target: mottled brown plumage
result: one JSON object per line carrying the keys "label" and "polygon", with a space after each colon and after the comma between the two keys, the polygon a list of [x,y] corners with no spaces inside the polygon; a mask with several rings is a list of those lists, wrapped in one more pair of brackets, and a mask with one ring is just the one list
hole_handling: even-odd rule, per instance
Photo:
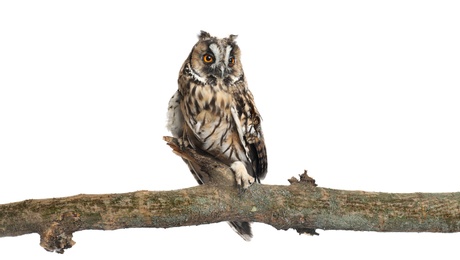
{"label": "mottled brown plumage", "polygon": [[[213,37],[208,33],[202,31],[196,44],[180,69],[178,82],[179,88],[169,102],[168,115],[168,128],[175,137],[181,137],[198,150],[209,154],[228,165],[234,171],[237,184],[244,189],[248,188],[254,181],[258,182],[265,177],[267,170],[267,157],[264,139],[261,127],[261,117],[255,105],[253,97],[248,88],[240,59],[240,50],[235,41],[236,35],[231,35],[227,38],[219,38]],[[232,227],[245,239],[249,240],[252,236],[249,222],[231,222]],[[191,170],[198,183],[202,184],[208,182],[207,174],[189,164]]]}

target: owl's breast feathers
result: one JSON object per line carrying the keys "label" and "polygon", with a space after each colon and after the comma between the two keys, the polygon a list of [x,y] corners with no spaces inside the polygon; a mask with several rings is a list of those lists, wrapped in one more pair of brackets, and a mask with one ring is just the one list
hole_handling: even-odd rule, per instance
{"label": "owl's breast feathers", "polygon": [[[168,120],[167,127],[175,137],[183,138],[195,148],[209,154],[216,159],[228,165],[234,173],[236,185],[246,190],[255,181],[259,181],[265,177],[267,170],[267,155],[261,125],[261,117],[256,108],[252,95],[248,89],[241,62],[241,52],[235,41],[237,35],[231,35],[226,38],[214,37],[202,30],[198,37],[199,39],[180,69],[178,82],[179,88],[170,100],[168,110]],[[212,181],[212,177],[198,165],[190,160],[186,162],[199,185]],[[230,225],[238,234],[246,240],[250,240],[252,236],[250,223],[246,222],[232,221]]]}
{"label": "owl's breast feathers", "polygon": [[229,165],[236,161],[242,161],[246,166],[248,173],[259,181],[265,177],[267,170],[266,148],[260,123],[261,119],[254,103],[252,95],[246,87],[244,79],[228,85],[222,81],[214,85],[206,84],[202,82],[179,79],[179,88],[182,98],[180,105],[185,123],[184,128],[184,134],[195,148],[205,151]]}

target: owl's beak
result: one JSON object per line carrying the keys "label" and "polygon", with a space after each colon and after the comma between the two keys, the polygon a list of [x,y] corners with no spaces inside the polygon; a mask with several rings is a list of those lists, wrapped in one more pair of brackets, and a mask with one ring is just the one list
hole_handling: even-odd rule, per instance
{"label": "owl's beak", "polygon": [[219,72],[220,70],[221,78],[224,78],[225,70],[225,65],[224,63],[220,63],[218,67]]}

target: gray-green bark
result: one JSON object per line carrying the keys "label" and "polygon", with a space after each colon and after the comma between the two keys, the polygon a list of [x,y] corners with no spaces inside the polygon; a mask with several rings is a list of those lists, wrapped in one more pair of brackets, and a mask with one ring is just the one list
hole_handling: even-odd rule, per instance
{"label": "gray-green bark", "polygon": [[80,195],[63,198],[32,200],[0,205],[0,237],[37,233],[41,234],[41,245],[47,250],[61,252],[73,245],[72,232],[91,229],[106,230],[140,227],[164,228],[230,221],[244,221],[265,223],[279,229],[294,229],[311,233],[316,229],[390,232],[460,232],[460,192],[452,193],[383,193],[339,190],[316,187],[309,178],[298,181],[291,179],[291,185],[253,185],[243,193],[232,183],[226,182],[233,176],[226,166],[187,149],[179,150],[170,142],[177,154],[200,165],[208,170],[215,183],[172,191],[142,191],[120,194],[90,195]]}

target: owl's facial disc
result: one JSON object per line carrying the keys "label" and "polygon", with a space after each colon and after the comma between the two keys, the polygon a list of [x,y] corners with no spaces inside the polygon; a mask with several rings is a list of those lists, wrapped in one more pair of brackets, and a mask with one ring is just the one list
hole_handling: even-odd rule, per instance
{"label": "owl's facial disc", "polygon": [[215,43],[210,43],[208,52],[203,55],[202,59],[205,65],[209,66],[209,72],[216,77],[223,78],[227,77],[230,72],[232,71],[231,67],[235,64],[235,57],[231,53],[232,47],[228,45],[224,46],[223,44]]}

